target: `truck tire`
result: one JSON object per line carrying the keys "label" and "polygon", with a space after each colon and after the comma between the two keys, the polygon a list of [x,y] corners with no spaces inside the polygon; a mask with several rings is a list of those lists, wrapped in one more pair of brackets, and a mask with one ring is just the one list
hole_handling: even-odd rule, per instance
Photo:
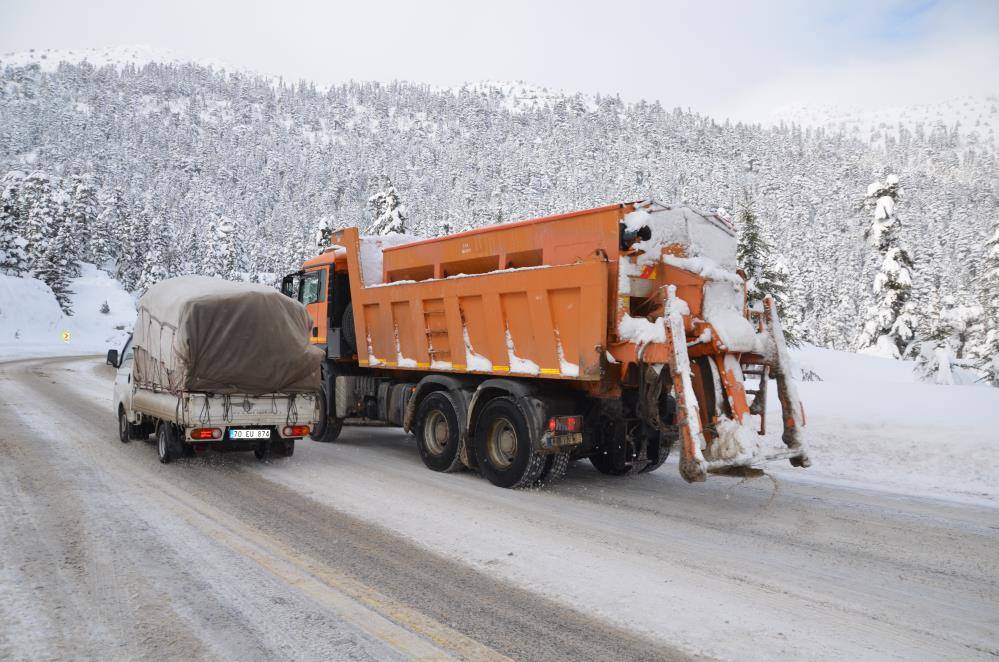
{"label": "truck tire", "polygon": [[123,443],[128,443],[131,439],[130,428],[130,424],[127,419],[127,415],[123,407],[119,405],[118,416],[118,424],[119,440]]}
{"label": "truck tire", "polygon": [[569,453],[558,453],[547,456],[544,467],[540,476],[534,484],[538,487],[547,487],[559,481],[565,476],[569,463]]}
{"label": "truck tire", "polygon": [[357,353],[356,332],[354,321],[354,316],[352,304],[348,304],[341,318],[341,337],[348,350]]}
{"label": "truck tire", "polygon": [[285,457],[291,457],[294,455],[295,445],[295,439],[290,439],[284,441],[282,449],[282,455]]}
{"label": "truck tire", "polygon": [[428,469],[440,472],[454,472],[464,467],[461,461],[461,428],[457,413],[458,408],[451,394],[446,391],[434,391],[423,399],[417,409],[414,433],[421,458]]}
{"label": "truck tire", "polygon": [[272,449],[272,443],[269,441],[262,441],[257,444],[253,451],[256,458],[261,461],[265,461],[270,458]]}
{"label": "truck tire", "polygon": [[320,426],[310,433],[310,438],[314,441],[325,443],[330,443],[336,440],[339,436],[341,432],[343,424],[343,420],[329,414],[328,400],[324,392],[320,404]]}
{"label": "truck tire", "polygon": [[183,451],[177,438],[178,436],[174,425],[167,422],[161,422],[157,431],[157,449],[160,462],[166,464],[171,462],[182,455]]}
{"label": "truck tire", "polygon": [[507,488],[516,488],[530,486],[538,480],[545,468],[546,458],[534,452],[530,437],[526,418],[514,401],[508,397],[498,397],[486,403],[478,417],[473,438],[476,459],[481,473],[494,485]]}
{"label": "truck tire", "polygon": [[619,420],[601,418],[598,437],[599,443],[594,453],[589,456],[590,463],[602,474],[614,476],[622,476],[631,473],[635,467],[632,463],[628,462],[628,455],[631,451],[630,444],[625,436],[623,429],[624,423]]}

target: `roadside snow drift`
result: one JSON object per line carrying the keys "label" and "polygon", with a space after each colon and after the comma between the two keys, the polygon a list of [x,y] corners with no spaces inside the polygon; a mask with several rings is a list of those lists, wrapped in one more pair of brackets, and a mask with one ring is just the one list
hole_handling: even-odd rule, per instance
{"label": "roadside snow drift", "polygon": [[[58,354],[102,353],[111,348],[121,348],[135,319],[135,305],[132,296],[115,280],[91,264],[82,263],[81,276],[70,283],[73,316],[67,316],[62,313],[50,288],[38,279],[0,275],[0,357]],[[108,312],[101,312],[106,302]]]}

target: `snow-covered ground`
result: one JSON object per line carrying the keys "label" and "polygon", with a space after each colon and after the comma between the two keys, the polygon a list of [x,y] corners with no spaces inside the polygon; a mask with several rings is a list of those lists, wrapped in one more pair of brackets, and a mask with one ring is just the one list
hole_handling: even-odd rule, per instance
{"label": "snow-covered ground", "polygon": [[[776,467],[776,475],[796,479],[831,479],[925,495],[982,497],[999,501],[999,389],[983,386],[942,386],[918,381],[913,372],[914,362],[893,360],[806,346],[791,353],[803,372],[811,371],[823,381],[801,381],[798,388],[806,409],[807,430],[813,465],[806,473]],[[770,439],[779,444],[780,422],[775,389],[770,389]]]}
{"label": "snow-covered ground", "polygon": [[[104,353],[107,349],[121,347],[135,319],[135,300],[113,278],[93,265],[84,263],[81,267],[81,276],[71,281],[72,316],[67,316],[62,313],[50,288],[37,279],[14,277],[0,274],[0,358],[65,354]],[[108,312],[101,312],[103,303],[107,303]]]}

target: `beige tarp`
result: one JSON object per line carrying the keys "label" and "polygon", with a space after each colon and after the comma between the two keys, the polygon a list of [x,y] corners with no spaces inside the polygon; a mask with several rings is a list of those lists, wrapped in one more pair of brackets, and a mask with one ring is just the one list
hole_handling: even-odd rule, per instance
{"label": "beige tarp", "polygon": [[133,341],[135,351],[134,378],[139,386],[172,392],[185,391],[256,395],[273,393],[314,392],[320,390],[322,351],[310,345],[311,319],[303,305],[266,286],[232,282],[200,276],[185,276],[164,281],[151,287],[140,300]]}

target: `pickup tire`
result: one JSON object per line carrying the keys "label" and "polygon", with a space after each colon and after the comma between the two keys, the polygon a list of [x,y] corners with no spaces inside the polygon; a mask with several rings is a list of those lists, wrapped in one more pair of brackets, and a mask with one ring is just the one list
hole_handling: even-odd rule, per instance
{"label": "pickup tire", "polygon": [[546,457],[534,452],[529,432],[527,419],[515,402],[510,397],[497,397],[485,404],[477,419],[473,440],[475,453],[480,472],[494,485],[506,488],[514,488],[530,486],[540,478],[546,464]]}
{"label": "pickup tire", "polygon": [[182,442],[179,440],[176,428],[173,424],[165,421],[160,423],[157,432],[157,449],[160,462],[166,464],[183,455],[183,449]]}
{"label": "pickup tire", "polygon": [[126,413],[123,406],[119,406],[118,411],[118,426],[119,440],[123,443],[128,443],[131,439],[131,429],[130,431],[131,424],[128,422]]}
{"label": "pickup tire", "polygon": [[421,458],[429,469],[440,472],[453,472],[463,468],[461,458],[462,434],[457,412],[458,408],[451,394],[446,391],[433,391],[421,401],[416,413],[416,424],[414,432]]}

